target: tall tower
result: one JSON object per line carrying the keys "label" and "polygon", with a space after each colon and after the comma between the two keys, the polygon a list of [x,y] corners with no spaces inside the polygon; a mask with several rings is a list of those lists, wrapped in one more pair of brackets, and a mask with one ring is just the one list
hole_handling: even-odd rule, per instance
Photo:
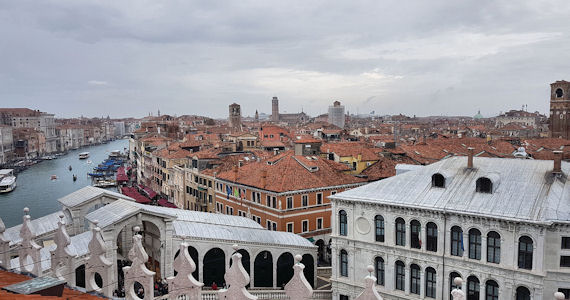
{"label": "tall tower", "polygon": [[233,128],[240,129],[241,127],[241,108],[239,104],[234,103],[230,105],[229,106],[229,126]]}
{"label": "tall tower", "polygon": [[345,122],[345,107],[341,105],[342,104],[338,101],[334,101],[333,106],[329,106],[328,111],[328,123],[329,123],[341,128],[344,128]]}
{"label": "tall tower", "polygon": [[272,100],[272,112],[271,121],[274,122],[279,122],[279,101],[277,97],[273,97]]}
{"label": "tall tower", "polygon": [[570,82],[562,80],[563,81],[557,81],[551,84],[550,116],[550,131],[551,137],[556,138],[563,137],[561,138],[570,139]]}

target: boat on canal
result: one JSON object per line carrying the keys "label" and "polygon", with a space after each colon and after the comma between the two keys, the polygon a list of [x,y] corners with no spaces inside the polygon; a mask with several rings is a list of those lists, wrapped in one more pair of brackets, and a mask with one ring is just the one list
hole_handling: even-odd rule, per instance
{"label": "boat on canal", "polygon": [[88,158],[90,153],[88,152],[82,152],[80,153],[79,154],[79,159],[86,159]]}
{"label": "boat on canal", "polygon": [[5,193],[13,191],[16,187],[16,176],[14,176],[13,169],[3,169],[1,170],[0,171],[0,193]]}

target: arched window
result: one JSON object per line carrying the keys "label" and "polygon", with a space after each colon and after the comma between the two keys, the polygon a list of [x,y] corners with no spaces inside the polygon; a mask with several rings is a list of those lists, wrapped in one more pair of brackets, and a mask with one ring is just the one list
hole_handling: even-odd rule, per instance
{"label": "arched window", "polygon": [[344,277],[348,277],[348,255],[346,251],[345,250],[341,250],[340,255],[340,276]]}
{"label": "arched window", "polygon": [[435,298],[436,296],[436,272],[434,268],[428,267],[425,271],[425,296],[431,298]]}
{"label": "arched window", "polygon": [[[451,272],[449,278],[450,293],[455,289],[461,289],[461,286],[459,286],[455,285],[454,280],[456,278],[461,276],[459,273],[455,272]],[[452,299],[451,297],[448,299]]]}
{"label": "arched window", "polygon": [[432,175],[432,187],[441,187],[441,188],[445,187],[445,179],[443,175],[438,173]]}
{"label": "arched window", "polygon": [[469,230],[469,258],[472,259],[480,260],[481,258],[481,232],[477,229],[473,228]]}
{"label": "arched window", "polygon": [[375,218],[375,229],[376,227],[375,236],[375,240],[378,242],[384,242],[385,236],[384,228],[385,230],[384,224],[384,220],[383,216],[379,215],[376,215]]}
{"label": "arched window", "polygon": [[499,288],[498,284],[494,281],[492,280],[488,280],[486,283],[486,298],[484,299],[489,300],[498,300],[499,294]]}
{"label": "arched window", "polygon": [[406,240],[406,232],[405,223],[404,219],[400,218],[397,218],[395,222],[396,224],[396,229],[395,227],[396,233],[396,245],[403,246],[405,246]]}
{"label": "arched window", "polygon": [[339,234],[342,236],[347,236],[347,213],[343,210],[342,209],[339,213]]}
{"label": "arched window", "polygon": [[467,280],[467,300],[479,300],[480,294],[480,283],[477,277],[473,276],[469,276]]}
{"label": "arched window", "polygon": [[403,262],[401,261],[396,261],[395,266],[395,286],[397,290],[405,291],[405,266]]}
{"label": "arched window", "polygon": [[429,251],[437,252],[437,226],[434,222],[430,222],[426,224],[426,250]]}
{"label": "arched window", "polygon": [[376,257],[375,260],[375,267],[377,282],[377,284],[382,285],[386,284],[385,283],[385,272],[384,261],[382,257]]}
{"label": "arched window", "polygon": [[463,234],[462,229],[458,226],[453,226],[451,229],[451,255],[458,256],[463,256],[464,247],[463,244]]}
{"label": "arched window", "polygon": [[561,88],[557,88],[559,89],[556,89],[555,94],[557,98],[561,98],[563,95],[563,90]]}
{"label": "arched window", "polygon": [[476,192],[487,193],[492,193],[492,182],[489,178],[483,177],[481,177],[477,179],[476,184]]}
{"label": "arched window", "polygon": [[532,269],[533,259],[533,242],[531,238],[527,236],[523,236],[519,238],[518,257],[518,267],[522,269],[527,269],[531,270]]}
{"label": "arched window", "polygon": [[520,286],[516,289],[516,300],[530,300],[530,292],[526,287]]}
{"label": "arched window", "polygon": [[417,264],[412,264],[410,267],[410,292],[414,294],[420,294],[420,286],[421,282],[420,275],[420,268]]}
{"label": "arched window", "polygon": [[501,239],[500,235],[496,232],[492,231],[487,234],[487,262],[496,263],[500,263],[500,255]]}
{"label": "arched window", "polygon": [[412,220],[410,223],[411,237],[411,248],[421,249],[421,242],[420,238],[421,230],[421,226],[420,222],[416,220]]}

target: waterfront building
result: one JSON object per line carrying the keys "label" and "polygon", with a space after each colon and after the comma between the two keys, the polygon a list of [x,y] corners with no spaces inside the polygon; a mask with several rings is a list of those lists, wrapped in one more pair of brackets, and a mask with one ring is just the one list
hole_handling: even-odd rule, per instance
{"label": "waterfront building", "polygon": [[373,265],[377,289],[385,299],[450,299],[454,276],[464,279],[461,288],[470,300],[497,299],[549,299],[554,292],[561,291],[568,297],[570,289],[570,185],[568,179],[570,164],[562,161],[561,152],[556,152],[554,161],[521,159],[474,157],[472,148],[468,157],[450,157],[427,166],[413,168],[399,175],[331,196],[333,217],[332,244],[333,267],[332,278],[333,299],[352,299],[363,289],[360,281],[365,275],[364,266]]}
{"label": "waterfront building", "polygon": [[558,138],[570,139],[570,82],[562,80],[561,81],[557,81],[551,84],[550,113],[550,125],[551,137]]}
{"label": "waterfront building", "polygon": [[339,101],[334,101],[333,105],[328,107],[328,123],[332,124],[342,129],[345,125],[345,107],[341,105]]}
{"label": "waterfront building", "polygon": [[319,157],[320,140],[296,140],[295,151],[290,150],[269,158],[247,164],[235,166],[231,169],[217,174],[215,184],[215,195],[216,211],[223,214],[234,215],[250,218],[272,231],[285,231],[299,234],[304,237],[314,240],[319,247],[319,262],[325,263],[329,262],[327,251],[329,240],[331,212],[331,207],[328,197],[342,191],[362,185],[365,180],[343,173],[348,168],[342,164]]}
{"label": "waterfront building", "polygon": [[0,124],[0,165],[6,164],[12,160],[14,155],[14,150],[13,131],[11,126],[5,125]]}
{"label": "waterfront building", "polygon": [[26,108],[0,108],[0,118],[1,124],[8,125],[17,128],[32,128],[43,133],[45,140],[45,149],[46,153],[52,153],[57,151],[55,124],[54,114],[51,114],[37,110],[33,110]]}

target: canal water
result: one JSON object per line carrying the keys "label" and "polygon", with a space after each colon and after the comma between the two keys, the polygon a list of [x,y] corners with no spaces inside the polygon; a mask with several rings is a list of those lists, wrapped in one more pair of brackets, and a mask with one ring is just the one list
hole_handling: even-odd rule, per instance
{"label": "canal water", "polygon": [[[22,223],[23,207],[29,207],[32,219],[40,217],[57,211],[61,209],[58,199],[92,183],[87,173],[92,172],[93,168],[107,158],[111,151],[116,150],[124,151],[124,148],[128,148],[128,139],[122,139],[99,145],[92,146],[70,151],[65,155],[61,156],[56,159],[43,161],[17,174],[17,188],[9,193],[0,194],[0,216],[7,227],[11,227]],[[83,160],[79,160],[77,155],[81,152],[90,152],[90,158]],[[73,182],[73,174],[77,174],[77,181]],[[51,175],[57,175],[57,180],[51,180]],[[70,172],[68,167],[73,166]],[[86,161],[92,161],[91,165]]]}

